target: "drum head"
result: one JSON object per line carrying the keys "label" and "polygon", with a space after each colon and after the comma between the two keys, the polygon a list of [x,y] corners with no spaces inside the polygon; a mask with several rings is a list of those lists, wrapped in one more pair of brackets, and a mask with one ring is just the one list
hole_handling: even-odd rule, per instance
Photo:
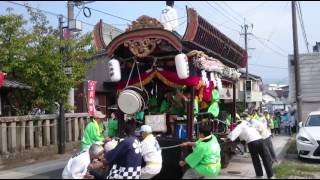
{"label": "drum head", "polygon": [[140,111],[142,104],[141,100],[134,91],[130,90],[126,90],[121,93],[120,94],[118,98],[118,105],[121,111],[127,114],[133,114],[139,111]]}
{"label": "drum head", "polygon": [[146,109],[147,108],[147,104],[149,100],[149,97],[147,92],[146,89],[142,89],[138,87],[134,86],[129,86],[125,89],[127,90],[131,90],[136,92],[140,98],[142,102],[142,107],[141,105],[140,111],[142,111]]}

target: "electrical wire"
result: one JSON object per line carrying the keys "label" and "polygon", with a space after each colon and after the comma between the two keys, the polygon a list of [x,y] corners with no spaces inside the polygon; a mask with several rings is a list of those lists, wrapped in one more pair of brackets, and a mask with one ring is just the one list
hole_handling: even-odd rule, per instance
{"label": "electrical wire", "polygon": [[245,17],[236,11],[231,7],[224,1],[220,1],[230,10],[232,10],[230,11],[234,13],[239,17]]}
{"label": "electrical wire", "polygon": [[309,43],[308,41],[306,32],[305,27],[303,20],[301,6],[299,1],[298,0],[297,7],[298,15],[302,31],[303,36],[305,43],[308,53],[310,52],[309,49]]}
{"label": "electrical wire", "polygon": [[[60,14],[58,14],[48,11],[38,8],[37,8],[24,4],[16,3],[18,2],[6,1],[9,3],[20,6],[28,8],[34,9],[36,10],[44,13],[47,14],[58,17],[62,16],[63,18],[68,20],[72,20],[72,19]],[[82,23],[89,26],[94,27],[95,27],[95,25],[81,20],[78,20]],[[182,16],[184,17],[179,17],[179,18],[168,21],[168,22],[180,19],[186,18],[188,16]],[[111,25],[119,25],[124,26],[129,24],[108,24]],[[182,24],[178,25],[178,27],[182,25],[184,22]],[[81,9],[80,7],[79,9]],[[108,33],[107,35],[109,35]]]}
{"label": "electrical wire", "polygon": [[[225,25],[221,24],[213,23],[216,25],[214,26],[219,26],[220,28],[220,26],[233,31],[238,33],[242,33],[240,31]],[[195,9],[198,9],[193,5],[190,3],[192,2],[186,1],[186,5],[187,4],[191,7]],[[210,12],[212,12],[211,10]]]}
{"label": "electrical wire", "polygon": [[87,8],[89,8],[91,10],[102,13],[103,14],[107,15],[120,19],[128,22],[132,22],[133,21],[127,18],[124,18],[116,15],[110,14],[112,13],[108,13],[104,11],[103,11],[90,7],[87,6]]}
{"label": "electrical wire", "polygon": [[241,26],[241,23],[238,22],[226,15],[221,11],[217,8],[212,5],[212,4],[207,1],[205,1],[209,6],[218,12],[222,15],[236,24],[240,26]]}
{"label": "electrical wire", "polygon": [[282,69],[286,70],[289,68],[284,67],[270,66],[266,65],[254,64],[250,64],[248,65],[254,66],[267,68],[276,69]]}
{"label": "electrical wire", "polygon": [[280,56],[286,57],[288,56],[272,48],[266,44],[260,39],[253,34],[253,37],[261,44],[265,47],[267,48],[273,52],[279,55]]}
{"label": "electrical wire", "polygon": [[[288,3],[284,4],[283,9],[282,9],[284,13],[283,14],[281,17],[282,18],[279,18],[277,23],[272,30],[269,35],[268,38],[263,38],[259,37],[259,38],[268,42],[276,46],[282,51],[285,52],[282,48],[271,41],[271,39],[275,33],[277,28],[278,28],[281,22],[280,19],[281,19],[286,15],[285,11],[286,13],[286,8],[289,4],[291,2],[286,2]],[[264,53],[265,52],[265,48],[263,49],[262,49],[256,59],[258,59],[257,62],[258,62],[261,57]],[[287,54],[286,52],[285,54]]]}
{"label": "electrical wire", "polygon": [[287,52],[278,45],[269,39],[264,38],[256,36],[256,38],[258,38],[265,41],[270,43],[274,45],[274,46],[278,48],[279,51],[280,49],[283,53],[288,54]]}
{"label": "electrical wire", "polygon": [[247,10],[245,14],[244,15],[244,16],[249,14],[250,12],[251,14],[252,17],[255,13],[251,13],[256,10],[257,10],[257,9],[265,4],[266,4],[267,1],[262,1],[262,2],[250,10]]}
{"label": "electrical wire", "polygon": [[[38,11],[42,12],[46,14],[49,14],[53,16],[60,17],[60,16],[64,18],[65,19],[70,20],[74,20],[63,15],[54,13],[52,12],[37,8],[27,5],[18,3],[11,1],[6,1],[9,3],[14,4],[20,6],[22,6],[28,8],[34,9]],[[88,23],[84,21],[78,20],[84,24],[94,27],[95,25]]]}
{"label": "electrical wire", "polygon": [[[219,6],[222,11],[227,12],[225,13],[230,15],[230,17],[235,18],[233,19],[239,22],[242,22],[243,18],[242,19],[243,16],[239,14],[236,13],[234,13],[238,15],[234,16],[231,12],[230,14],[229,11],[228,11],[223,7],[221,7],[223,6],[217,3],[218,2],[213,1],[213,3],[214,3],[218,6]],[[231,9],[232,8],[228,6],[229,10],[230,8],[232,13],[233,12],[235,11]],[[241,20],[238,19],[239,17],[240,19]],[[223,2],[225,1],[220,1]]]}

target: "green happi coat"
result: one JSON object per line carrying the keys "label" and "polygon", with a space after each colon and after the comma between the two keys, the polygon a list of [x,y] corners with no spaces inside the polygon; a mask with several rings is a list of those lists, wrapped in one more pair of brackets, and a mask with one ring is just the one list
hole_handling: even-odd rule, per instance
{"label": "green happi coat", "polygon": [[221,159],[220,153],[221,149],[220,150],[220,145],[214,135],[211,135],[207,137],[202,139],[198,140],[192,153],[186,158],[186,162],[190,167],[194,169],[201,175],[207,177],[211,177],[209,178],[215,177],[220,173],[221,167],[220,161]]}
{"label": "green happi coat", "polygon": [[104,138],[103,130],[104,131],[103,123],[98,123],[94,120],[90,121],[85,129],[84,134],[82,140],[81,146],[81,150],[89,149],[90,145],[94,144],[98,142],[102,142],[103,144]]}

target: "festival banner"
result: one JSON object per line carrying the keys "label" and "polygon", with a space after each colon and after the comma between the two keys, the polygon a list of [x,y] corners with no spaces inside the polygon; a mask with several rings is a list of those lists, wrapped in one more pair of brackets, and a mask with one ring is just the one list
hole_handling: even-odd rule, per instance
{"label": "festival banner", "polygon": [[93,81],[89,80],[88,83],[88,111],[89,115],[93,116],[93,114],[94,116],[96,112],[95,105],[95,97],[96,85],[96,81]]}
{"label": "festival banner", "polygon": [[5,76],[6,74],[0,71],[0,89],[2,87],[4,82]]}

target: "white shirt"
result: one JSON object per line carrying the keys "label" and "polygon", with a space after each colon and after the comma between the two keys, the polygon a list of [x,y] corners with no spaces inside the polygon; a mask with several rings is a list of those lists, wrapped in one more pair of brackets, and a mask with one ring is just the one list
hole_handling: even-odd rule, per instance
{"label": "white shirt", "polygon": [[271,131],[267,128],[265,124],[259,121],[255,120],[251,120],[250,123],[250,125],[254,128],[259,132],[263,139],[266,139],[270,137],[271,135]]}
{"label": "white shirt", "polygon": [[90,164],[91,162],[89,152],[87,149],[86,151],[82,151],[76,154],[71,158],[69,160],[63,171],[62,176],[63,179],[83,179],[84,176],[87,172],[87,168]]}
{"label": "white shirt", "polygon": [[160,148],[159,144],[155,137],[152,134],[148,136],[141,142],[142,147],[142,151],[141,154],[143,157],[143,158],[147,165],[142,169],[142,174],[146,173],[149,174],[156,174],[160,173],[162,166],[162,152]]}
{"label": "white shirt", "polygon": [[166,8],[161,11],[160,20],[160,21],[166,30],[171,31],[176,30],[176,29],[178,26],[178,18],[176,10],[170,6],[166,6]]}
{"label": "white shirt", "polygon": [[236,126],[234,130],[229,133],[228,138],[232,141],[233,141],[239,137],[244,140],[245,140],[247,144],[254,141],[261,139],[262,139],[261,135],[259,133],[255,128],[251,127],[248,121],[243,121],[243,122]]}
{"label": "white shirt", "polygon": [[255,121],[260,121],[266,129],[267,127],[268,129],[268,123],[267,119],[263,116],[259,118],[260,119]]}

